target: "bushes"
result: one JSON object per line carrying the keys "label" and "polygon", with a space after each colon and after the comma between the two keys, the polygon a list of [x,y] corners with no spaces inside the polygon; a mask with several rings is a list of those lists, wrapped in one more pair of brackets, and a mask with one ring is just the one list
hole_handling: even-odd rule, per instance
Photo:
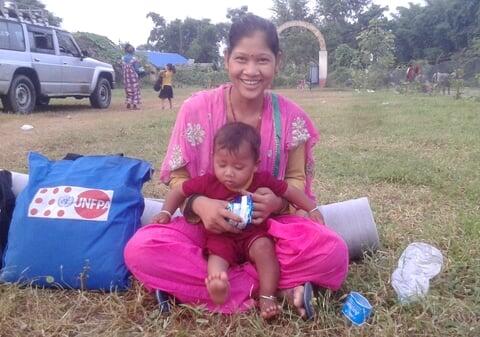
{"label": "bushes", "polygon": [[191,66],[186,66],[178,67],[176,72],[174,81],[176,85],[193,86],[207,88],[218,86],[220,84],[228,81],[228,75],[225,70],[214,70],[213,66],[201,65],[195,65]]}
{"label": "bushes", "polygon": [[308,64],[302,65],[298,65],[290,63],[284,66],[281,70],[276,77],[274,81],[274,87],[296,87],[301,80],[306,80],[308,72],[307,67],[308,69]]}

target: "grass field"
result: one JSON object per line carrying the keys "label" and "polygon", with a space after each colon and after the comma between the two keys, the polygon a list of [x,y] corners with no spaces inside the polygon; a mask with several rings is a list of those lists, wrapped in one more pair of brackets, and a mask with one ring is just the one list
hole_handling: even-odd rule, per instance
{"label": "grass field", "polygon": [[[315,322],[304,322],[287,309],[282,317],[272,323],[266,324],[255,313],[230,316],[213,315],[194,308],[178,305],[170,317],[159,316],[153,297],[136,284],[126,293],[108,294],[74,291],[23,289],[10,285],[0,285],[0,336],[276,336],[459,336],[480,337],[480,104],[472,100],[454,100],[448,96],[399,95],[392,92],[361,93],[340,91],[314,91],[278,90],[297,102],[311,115],[323,137],[316,148],[316,173],[315,190],[319,201],[323,204],[364,196],[370,199],[381,241],[381,249],[360,263],[351,264],[348,279],[340,291],[321,294],[316,300],[317,317]],[[178,105],[194,89],[177,89],[175,111],[160,110],[160,102],[151,90],[145,90],[143,110],[129,111],[124,109],[122,90],[115,90],[112,107],[107,110],[91,110],[87,101],[59,100],[43,111],[28,116],[0,114],[0,168],[27,173],[27,151],[38,151],[53,159],[59,159],[69,152],[88,154],[119,153],[148,160],[157,167],[161,163]],[[390,279],[399,257],[408,244],[417,241],[427,242],[439,248],[444,255],[444,269],[431,283],[430,291],[424,301],[403,306],[398,303]],[[360,328],[350,327],[340,315],[342,300],[351,289],[363,293],[374,307],[374,315],[368,324]],[[144,186],[144,194],[148,197],[162,197],[166,189],[153,180]],[[19,128],[24,124],[33,124],[34,130],[23,131]]]}

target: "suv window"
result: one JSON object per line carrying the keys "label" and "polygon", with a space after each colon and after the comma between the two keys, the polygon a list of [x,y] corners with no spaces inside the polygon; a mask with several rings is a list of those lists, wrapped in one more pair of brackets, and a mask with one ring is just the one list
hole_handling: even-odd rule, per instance
{"label": "suv window", "polygon": [[31,27],[28,27],[28,31],[31,50],[31,52],[43,53],[50,54],[55,54],[53,39],[53,32],[50,30],[44,30]]}
{"label": "suv window", "polygon": [[0,49],[5,49],[19,51],[25,51],[25,40],[22,27],[21,25],[17,23],[4,21],[0,21]]}
{"label": "suv window", "polygon": [[70,35],[63,32],[56,31],[57,36],[59,45],[59,50],[61,55],[67,55],[76,57],[80,57],[81,55],[72,38]]}

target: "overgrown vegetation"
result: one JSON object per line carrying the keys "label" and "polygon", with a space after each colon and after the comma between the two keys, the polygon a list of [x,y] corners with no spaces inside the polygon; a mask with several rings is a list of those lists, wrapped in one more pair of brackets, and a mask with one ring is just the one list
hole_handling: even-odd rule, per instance
{"label": "overgrown vegetation", "polygon": [[[407,64],[411,62],[422,65],[423,83],[417,86],[421,92],[425,90],[425,80],[431,81],[434,72],[455,73],[455,86],[461,80],[463,86],[479,86],[476,77],[480,72],[480,2],[475,0],[427,1],[425,5],[412,4],[394,9],[393,18],[386,18],[387,8],[375,4],[370,0],[272,0],[272,20],[277,26],[292,19],[306,21],[316,26],[325,37],[329,58],[329,75],[327,83],[331,87],[352,86],[361,89],[374,89],[397,84],[404,80]],[[181,84],[207,86],[225,77],[221,65],[220,45],[225,44],[231,23],[250,11],[247,6],[227,9],[226,22],[214,24],[207,19],[198,20],[194,18],[178,19],[168,22],[161,14],[151,12],[146,16],[154,25],[146,44],[138,47],[145,49],[178,53],[202,63],[211,63],[219,72],[204,68],[183,69],[178,77]],[[307,80],[310,64],[318,62],[318,43],[312,33],[302,28],[290,28],[280,35],[283,52],[283,66],[275,85],[294,87],[301,81]],[[77,33],[82,46],[92,55],[115,65],[120,58],[120,48],[104,37],[89,33]],[[39,0],[17,0],[18,5],[46,8]],[[59,25],[62,20],[47,11],[52,25]],[[464,73],[461,79],[457,76],[460,72]]]}
{"label": "overgrown vegetation", "polygon": [[[409,337],[413,336],[476,337],[480,335],[480,214],[480,156],[480,121],[477,101],[455,100],[443,96],[399,95],[391,91],[368,93],[349,92],[285,90],[281,92],[300,104],[313,119],[322,136],[315,149],[316,163],[315,191],[320,202],[324,204],[365,196],[370,200],[381,241],[381,249],[361,262],[351,264],[347,281],[337,293],[323,292],[317,297],[315,306],[318,316],[314,322],[304,322],[286,308],[281,318],[269,324],[265,323],[254,313],[229,316],[212,315],[197,308],[177,306],[170,317],[160,316],[154,298],[137,284],[125,293],[106,294],[89,292],[22,288],[12,285],[0,285],[0,336],[206,336],[352,336],[379,337],[390,336]],[[144,103],[140,111],[125,111],[122,90],[115,90],[111,108],[105,111],[92,110],[87,102],[72,100],[53,100],[53,105],[34,115],[0,114],[0,132],[2,139],[1,168],[27,173],[26,155],[28,151],[38,151],[53,159],[60,159],[68,152],[93,154],[106,153],[120,153],[148,160],[158,167],[162,160],[177,111],[159,110],[159,99],[153,91],[145,89],[141,92]],[[401,306],[389,281],[404,248],[413,241],[421,241],[436,245],[444,255],[444,266],[440,275],[433,280],[428,295],[422,302]],[[374,315],[366,326],[359,328],[349,326],[340,313],[343,297],[353,289],[365,295],[374,307]],[[148,197],[163,197],[166,190],[155,179],[144,187],[144,195]],[[184,100],[193,89],[182,88],[175,91],[175,105]],[[35,128],[28,132],[20,130],[22,124],[31,124]]]}

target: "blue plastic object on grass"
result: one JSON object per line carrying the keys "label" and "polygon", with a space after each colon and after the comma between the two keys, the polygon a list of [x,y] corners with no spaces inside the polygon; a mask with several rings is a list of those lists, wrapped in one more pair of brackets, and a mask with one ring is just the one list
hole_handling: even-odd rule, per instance
{"label": "blue plastic object on grass", "polygon": [[372,306],[364,296],[357,292],[351,292],[347,297],[342,308],[342,313],[356,326],[361,326],[367,321],[371,314],[372,310]]}

